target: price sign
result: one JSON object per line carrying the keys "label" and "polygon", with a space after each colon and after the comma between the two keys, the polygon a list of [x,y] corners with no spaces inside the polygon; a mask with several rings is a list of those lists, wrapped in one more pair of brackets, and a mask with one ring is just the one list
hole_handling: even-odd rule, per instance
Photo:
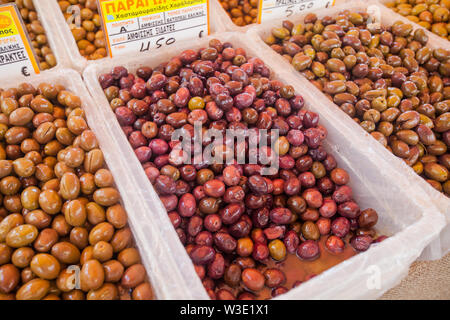
{"label": "price sign", "polygon": [[8,77],[18,75],[30,76],[32,74],[39,74],[39,69],[38,64],[28,38],[24,30],[24,25],[18,10],[15,4],[0,5],[0,71]]}
{"label": "price sign", "polygon": [[181,40],[198,38],[209,34],[209,0],[98,0],[104,29],[107,39],[109,54],[111,56],[142,52],[167,46]]}
{"label": "price sign", "polygon": [[326,8],[335,4],[335,0],[259,0],[258,15],[258,23],[266,22],[267,21],[277,19],[283,19],[288,18],[293,15],[302,13],[321,8]]}

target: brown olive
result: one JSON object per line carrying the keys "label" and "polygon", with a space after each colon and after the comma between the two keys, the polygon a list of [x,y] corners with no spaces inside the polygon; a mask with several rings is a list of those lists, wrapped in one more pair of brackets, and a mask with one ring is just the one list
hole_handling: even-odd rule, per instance
{"label": "brown olive", "polygon": [[122,277],[124,271],[124,267],[121,263],[116,260],[109,260],[103,264],[103,267],[105,275],[105,281],[108,282],[118,282]]}
{"label": "brown olive", "polygon": [[30,263],[31,270],[39,277],[43,279],[50,280],[55,279],[58,275],[60,271],[60,265],[58,261],[53,255],[41,253],[34,256]]}
{"label": "brown olive", "polygon": [[69,242],[57,242],[51,249],[51,254],[58,259],[58,261],[64,264],[73,264],[78,262],[80,258],[80,253],[77,247],[71,243]]}
{"label": "brown olive", "polygon": [[94,290],[90,290],[86,296],[87,300],[117,300],[119,297],[118,287],[113,284],[109,283],[105,283],[103,286],[98,289]]}
{"label": "brown olive", "polygon": [[117,258],[120,263],[126,268],[137,263],[139,263],[140,259],[140,257],[138,251],[134,248],[128,248],[123,250],[118,254]]}
{"label": "brown olive", "polygon": [[3,293],[7,294],[9,293],[16,288],[19,283],[20,278],[19,271],[14,265],[10,264],[5,264],[0,267],[0,292]]}
{"label": "brown olive", "polygon": [[122,285],[128,288],[133,288],[142,283],[145,279],[145,268],[140,264],[135,264],[126,269],[122,277],[121,282]]}
{"label": "brown olive", "polygon": [[26,224],[18,226],[9,231],[6,237],[6,244],[11,247],[16,248],[23,247],[31,243],[35,240],[38,235],[38,231],[36,227],[32,225]]}
{"label": "brown olive", "polygon": [[52,247],[58,240],[58,234],[54,229],[48,228],[41,231],[35,241],[33,247],[34,245],[35,250],[39,252],[49,252]]}
{"label": "brown olive", "polygon": [[101,287],[104,281],[104,272],[101,264],[96,260],[90,260],[85,262],[81,270],[80,276],[80,280],[81,288],[84,291],[93,290],[97,289]]}
{"label": "brown olive", "polygon": [[39,300],[43,298],[48,292],[50,288],[50,283],[48,280],[38,279],[34,279],[27,282],[19,288],[16,294],[16,300]]}
{"label": "brown olive", "polygon": [[14,265],[19,268],[24,268],[28,267],[34,254],[35,254],[32,248],[27,247],[23,247],[15,250],[11,257],[11,260]]}

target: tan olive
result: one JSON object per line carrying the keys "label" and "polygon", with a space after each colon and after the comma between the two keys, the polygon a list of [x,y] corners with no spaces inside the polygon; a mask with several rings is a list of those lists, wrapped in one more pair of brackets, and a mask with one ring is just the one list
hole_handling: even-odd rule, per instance
{"label": "tan olive", "polygon": [[52,114],[53,112],[54,107],[52,103],[44,97],[40,95],[37,96],[31,100],[30,104],[31,110],[32,108],[34,112],[39,113],[47,113]]}
{"label": "tan olive", "polygon": [[17,286],[19,284],[20,278],[19,270],[14,265],[10,264],[7,264],[0,266],[0,292],[6,294],[7,294],[13,291]]}
{"label": "tan olive", "polygon": [[56,132],[56,128],[54,124],[51,122],[45,122],[41,124],[40,124],[38,128],[33,132],[33,137],[35,140],[41,144],[45,144],[50,142],[54,137]]}
{"label": "tan olive", "polygon": [[145,274],[146,274],[144,266],[141,264],[135,264],[126,269],[122,277],[121,281],[121,285],[128,288],[133,288],[142,283],[145,279]]}
{"label": "tan olive", "polygon": [[447,112],[440,115],[440,116],[435,119],[435,130],[438,132],[442,132],[449,131],[450,129],[450,112]]}
{"label": "tan olive", "polygon": [[[36,169],[35,176],[39,181],[46,182],[54,178],[54,172],[51,167],[43,163],[39,163],[41,164],[36,165]],[[41,188],[42,190],[45,188]]]}
{"label": "tan olive", "polygon": [[52,247],[58,240],[59,237],[57,232],[54,229],[48,228],[41,231],[35,241],[33,247],[34,245],[35,250],[39,252],[49,252]]}
{"label": "tan olive", "polygon": [[132,237],[131,230],[127,227],[121,229],[116,231],[112,238],[110,242],[113,247],[115,253],[122,251],[122,250],[131,245],[132,239]]}
{"label": "tan olive", "polygon": [[35,255],[31,261],[30,266],[31,270],[39,277],[43,279],[49,280],[56,279],[60,271],[60,264],[56,258],[49,254],[41,253],[36,255]]}
{"label": "tan olive", "polygon": [[371,136],[385,147],[387,147],[388,142],[387,141],[386,137],[381,133],[377,131],[373,131],[375,132],[371,132]]}
{"label": "tan olive", "polygon": [[11,261],[12,249],[4,243],[0,243],[0,264],[6,264]]}
{"label": "tan olive", "polygon": [[108,242],[113,238],[114,234],[114,228],[110,223],[106,222],[103,222],[93,227],[89,234],[89,242],[91,245],[95,245],[96,243],[100,241],[104,241]]}
{"label": "tan olive", "polygon": [[285,244],[280,240],[278,239],[274,239],[276,240],[273,240],[268,244],[270,256],[274,259],[278,261],[281,261],[285,259],[287,253]]}
{"label": "tan olive", "polygon": [[84,161],[84,168],[86,172],[93,173],[93,174],[98,170],[102,168],[104,161],[103,154],[101,150],[99,149],[93,149],[87,153],[86,157]]}
{"label": "tan olive", "polygon": [[19,268],[24,268],[28,267],[35,253],[34,252],[32,248],[28,247],[23,247],[15,250],[11,257],[11,260],[14,265]]}
{"label": "tan olive", "polygon": [[326,83],[324,86],[324,90],[326,93],[333,94],[342,93],[346,91],[346,85],[345,81],[341,80],[334,80],[336,81],[331,81]]}
{"label": "tan olive", "polygon": [[127,217],[126,213],[124,209],[120,204],[115,204],[117,205],[112,206],[107,209],[106,214],[107,221],[111,223],[115,228],[119,229],[124,227],[127,223]]}
{"label": "tan olive", "polygon": [[64,161],[66,165],[72,168],[76,168],[80,166],[83,162],[85,157],[85,153],[84,152],[81,148],[75,147],[68,147],[65,152]]}
{"label": "tan olive", "polygon": [[75,245],[79,250],[84,249],[87,245],[88,247],[88,232],[85,228],[79,227],[74,227],[70,232],[70,242]]}
{"label": "tan olive", "polygon": [[0,243],[5,241],[8,234],[11,230],[23,224],[24,220],[22,215],[15,213],[17,214],[11,214],[5,217],[0,223]]}
{"label": "tan olive", "polygon": [[1,179],[11,174],[13,168],[11,160],[0,160],[0,179]]}
{"label": "tan olive", "polygon": [[62,295],[63,300],[85,300],[85,295],[83,291],[81,290],[75,289],[68,292],[64,292]]}
{"label": "tan olive", "polygon": [[[55,174],[58,179],[61,179],[64,174],[70,172],[70,173],[74,173],[75,172],[73,168],[68,167],[64,162],[57,162],[54,168],[54,172]],[[66,190],[62,191],[65,192]]]}
{"label": "tan olive", "polygon": [[103,206],[111,206],[115,204],[119,201],[119,194],[116,188],[108,187],[106,188],[102,188],[95,191],[93,196],[94,200],[94,201]]}
{"label": "tan olive", "polygon": [[6,98],[2,100],[0,104],[0,109],[6,116],[10,116],[14,110],[15,111],[19,106],[18,103],[15,99],[11,98]]}
{"label": "tan olive", "polygon": [[34,117],[34,113],[32,109],[28,107],[20,107],[11,112],[9,116],[9,124],[13,126],[24,126],[30,122],[33,118]]}
{"label": "tan olive", "polygon": [[76,264],[79,260],[81,255],[79,250],[76,246],[69,242],[65,241],[61,242],[59,242],[54,245],[51,249],[51,254],[58,259],[58,261],[64,264]]}
{"label": "tan olive", "polygon": [[67,126],[70,131],[74,134],[76,135],[80,135],[82,132],[88,128],[86,121],[80,116],[70,116],[67,120]]}
{"label": "tan olive", "polygon": [[294,56],[292,60],[292,64],[294,68],[298,71],[302,71],[310,67],[312,63],[312,59],[308,56],[304,55],[299,55],[299,54],[295,56]]}
{"label": "tan olive", "polygon": [[122,277],[124,271],[124,267],[119,261],[115,260],[109,260],[103,264],[103,267],[105,275],[105,281],[108,282],[119,282]]}
{"label": "tan olive", "polygon": [[433,144],[427,146],[427,150],[430,155],[434,155],[438,156],[446,154],[446,153],[448,149],[446,144],[440,140],[436,140]]}
{"label": "tan olive", "polygon": [[62,197],[66,200],[73,200],[77,198],[79,194],[81,189],[80,182],[78,178],[75,173],[69,172],[67,172],[62,175],[60,182],[60,189],[59,191]]}
{"label": "tan olive", "polygon": [[44,150],[44,154],[47,156],[51,156],[53,157],[57,155],[59,151],[63,148],[63,146],[59,141],[55,140],[52,140],[47,143],[45,143]]}
{"label": "tan olive", "polygon": [[343,61],[335,58],[330,58],[332,59],[328,59],[326,63],[326,68],[331,72],[335,72],[340,73],[345,72],[346,68],[346,66]]}
{"label": "tan olive", "polygon": [[136,248],[127,248],[123,250],[118,254],[117,258],[125,268],[135,264],[140,262],[140,258],[139,253]]}
{"label": "tan olive", "polygon": [[96,190],[95,180],[94,175],[93,175],[90,173],[84,173],[80,178],[81,191],[83,194],[90,195]]}
{"label": "tan olive", "polygon": [[416,131],[421,142],[425,145],[430,145],[435,143],[436,141],[436,137],[434,133],[430,128],[425,125],[421,124],[420,124],[416,127]]}
{"label": "tan olive", "polygon": [[402,129],[411,129],[418,125],[420,121],[420,116],[418,112],[414,111],[407,111],[403,113],[396,119],[396,122],[400,125]]}
{"label": "tan olive", "polygon": [[77,227],[81,226],[85,223],[87,216],[85,205],[79,200],[77,199],[75,200],[70,200],[65,208],[64,213],[65,218],[68,224],[72,226]]}
{"label": "tan olive", "polygon": [[30,160],[25,158],[20,158],[13,161],[13,167],[16,174],[21,177],[29,177],[33,175],[35,171],[35,167],[34,162]]}
{"label": "tan olive", "polygon": [[410,154],[410,150],[408,146],[405,142],[398,140],[396,140],[392,142],[391,143],[392,152],[397,156],[403,158],[408,158]]}
{"label": "tan olive", "polygon": [[450,196],[450,184],[449,180],[447,181],[444,183],[443,182],[442,188],[443,186],[443,190],[447,196]]}
{"label": "tan olive", "polygon": [[96,171],[94,176],[95,180],[95,184],[100,188],[108,187],[112,187],[114,184],[114,180],[112,175],[110,171],[106,169],[100,169]]}
{"label": "tan olive", "polygon": [[98,241],[93,247],[93,258],[99,260],[100,262],[104,262],[109,260],[112,258],[113,254],[113,250],[112,245],[105,241]]}
{"label": "tan olive", "polygon": [[56,130],[55,136],[58,141],[59,142],[64,145],[68,145],[72,144],[75,138],[75,136],[70,132],[68,128],[65,127],[61,127]]}
{"label": "tan olive", "polygon": [[315,223],[311,221],[306,221],[302,226],[302,234],[306,239],[311,240],[315,240],[319,239],[320,235],[319,229]]}
{"label": "tan olive", "polygon": [[449,173],[447,169],[443,166],[437,163],[426,163],[424,167],[424,171],[427,177],[428,177],[439,182],[445,182],[449,177]]}
{"label": "tan olive", "polygon": [[416,145],[419,141],[419,136],[414,131],[410,130],[401,130],[397,132],[396,135],[400,140],[408,144],[409,145]]}
{"label": "tan olive", "polygon": [[98,147],[98,143],[94,133],[90,130],[84,130],[81,135],[80,142],[80,147],[87,152],[93,149],[99,148]]}
{"label": "tan olive", "polygon": [[39,300],[46,296],[50,288],[50,282],[46,280],[42,279],[34,279],[21,286],[16,294],[16,300]]}
{"label": "tan olive", "polygon": [[17,194],[20,189],[21,185],[20,180],[17,178],[13,176],[7,176],[0,180],[0,192],[5,196],[12,195],[10,196]]}
{"label": "tan olive", "polygon": [[85,247],[81,253],[80,260],[81,265],[83,265],[88,261],[93,259],[93,247],[91,246],[87,246],[89,247]]}
{"label": "tan olive", "polygon": [[100,205],[94,202],[89,202],[86,206],[87,218],[90,223],[94,225],[98,224],[105,221],[106,220],[106,216],[105,211]]}
{"label": "tan olive", "polygon": [[90,290],[87,295],[86,298],[88,300],[117,300],[119,297],[119,293],[117,287],[113,284],[109,283],[105,283],[103,286],[96,290]]}
{"label": "tan olive", "polygon": [[59,212],[60,212],[62,205],[62,201],[60,197],[56,191],[52,190],[45,190],[40,193],[39,198],[39,204],[43,211],[44,210],[46,213],[51,214],[55,214]]}
{"label": "tan olive", "polygon": [[30,267],[26,267],[28,268],[23,269],[21,273],[21,277],[22,283],[25,283],[31,280],[36,278],[37,277],[32,271]]}
{"label": "tan olive", "polygon": [[99,288],[103,285],[104,281],[104,273],[102,265],[96,260],[90,260],[83,264],[80,274],[80,279],[81,289],[84,291],[95,290]]}
{"label": "tan olive", "polygon": [[25,221],[27,224],[34,225],[36,228],[41,229],[48,227],[51,224],[52,220],[51,222],[52,219],[50,215],[41,210],[40,211],[39,209],[28,212],[24,215]]}
{"label": "tan olive", "polygon": [[35,240],[38,235],[38,231],[36,227],[32,225],[26,224],[18,226],[9,231],[6,237],[6,244],[11,247],[16,248],[22,247],[26,246],[30,244]]}
{"label": "tan olive", "polygon": [[39,188],[38,188],[34,186],[30,186],[22,191],[21,196],[21,202],[23,207],[28,210],[34,210],[38,208],[39,206],[39,198],[40,192]]}
{"label": "tan olive", "polygon": [[152,300],[154,297],[152,289],[149,283],[143,283],[134,288],[132,295],[133,300]]}
{"label": "tan olive", "polygon": [[60,236],[65,236],[70,233],[71,226],[68,224],[63,215],[58,215],[54,217],[52,223],[52,228],[56,230]]}

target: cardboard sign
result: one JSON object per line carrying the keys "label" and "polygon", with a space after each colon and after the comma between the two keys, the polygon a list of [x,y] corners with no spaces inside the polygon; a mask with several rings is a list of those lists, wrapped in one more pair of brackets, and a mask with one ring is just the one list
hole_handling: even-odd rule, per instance
{"label": "cardboard sign", "polygon": [[259,0],[258,13],[258,23],[262,23],[268,21],[276,19],[288,19],[291,15],[304,13],[313,10],[321,8],[326,8],[335,4],[335,0]]}
{"label": "cardboard sign", "polygon": [[0,5],[0,71],[5,75],[9,77],[19,75],[28,76],[39,73],[39,68],[38,63],[31,46],[25,30],[23,22],[15,4]]}
{"label": "cardboard sign", "polygon": [[99,10],[101,14],[103,26],[107,40],[109,55],[112,56],[142,52],[156,49],[170,45],[180,40],[195,39],[209,34],[209,0],[98,0]]}

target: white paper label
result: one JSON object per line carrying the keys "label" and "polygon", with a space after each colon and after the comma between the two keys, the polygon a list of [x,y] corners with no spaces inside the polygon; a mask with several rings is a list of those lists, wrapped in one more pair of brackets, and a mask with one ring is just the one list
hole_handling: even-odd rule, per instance
{"label": "white paper label", "polygon": [[111,56],[142,52],[160,48],[182,40],[198,38],[209,34],[209,0],[99,0],[104,29],[107,36],[108,49]]}
{"label": "white paper label", "polygon": [[35,57],[28,39],[24,31],[23,24],[14,3],[0,6],[0,71],[9,77],[18,75],[27,76],[39,73],[39,68]]}
{"label": "white paper label", "polygon": [[279,19],[284,19],[289,17],[295,14],[299,14],[307,12],[313,10],[321,8],[325,8],[334,5],[335,0],[259,0],[259,4],[258,23],[262,23],[270,20]]}

